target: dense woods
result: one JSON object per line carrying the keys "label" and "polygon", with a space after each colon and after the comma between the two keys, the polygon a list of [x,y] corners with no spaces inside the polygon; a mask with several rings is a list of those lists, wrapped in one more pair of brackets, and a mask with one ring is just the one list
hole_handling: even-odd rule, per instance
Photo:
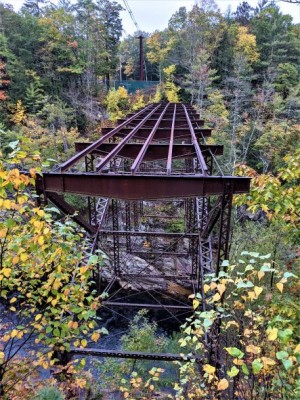
{"label": "dense woods", "polygon": [[[111,365],[120,383],[107,371],[105,385],[119,390],[118,398],[154,399],[154,392],[160,392],[161,398],[188,399],[298,399],[300,395],[299,364],[300,359],[299,302],[300,186],[300,26],[293,23],[291,16],[284,14],[276,3],[263,0],[254,8],[243,1],[234,13],[222,14],[213,0],[201,0],[189,11],[183,6],[172,16],[166,29],[153,32],[143,32],[145,81],[156,81],[155,86],[129,93],[124,87],[115,88],[115,81],[135,82],[139,77],[137,33],[122,39],[121,4],[107,0],[79,0],[75,2],[60,0],[57,5],[37,0],[27,0],[18,13],[7,3],[0,3],[0,139],[1,161],[0,184],[0,397],[7,399],[46,399],[79,398],[100,399],[102,387],[93,387],[94,377],[86,372],[79,372],[85,361],[58,370],[65,378],[49,378],[45,384],[39,377],[38,368],[55,368],[57,352],[68,350],[70,344],[87,345],[87,339],[97,343],[102,334],[95,321],[99,299],[90,287],[93,266],[102,260],[85,257],[84,234],[69,219],[58,219],[55,209],[43,210],[34,204],[34,194],[30,191],[37,173],[67,159],[73,152],[76,139],[92,140],[99,137],[102,127],[112,126],[118,118],[151,102],[163,100],[192,103],[213,129],[213,134],[208,143],[224,144],[224,156],[220,163],[225,174],[252,176],[251,194],[235,197],[234,227],[228,271],[219,279],[208,277],[205,288],[210,297],[210,311],[200,312],[198,297],[193,299],[195,314],[184,326],[172,345],[179,346],[178,352],[199,352],[204,356],[201,368],[192,363],[182,363],[171,381],[163,380],[163,368],[153,367],[148,374],[141,366],[139,376],[132,365],[121,368]],[[205,351],[207,336],[216,319],[222,319],[222,341],[220,345],[224,365],[220,368],[207,362]],[[140,334],[151,348],[166,342],[156,332],[156,327],[142,315],[142,322],[132,326],[132,333],[123,340],[129,346]],[[21,352],[27,341],[33,340],[47,350],[37,349],[31,366]],[[23,175],[20,170],[30,170],[29,175]]]}

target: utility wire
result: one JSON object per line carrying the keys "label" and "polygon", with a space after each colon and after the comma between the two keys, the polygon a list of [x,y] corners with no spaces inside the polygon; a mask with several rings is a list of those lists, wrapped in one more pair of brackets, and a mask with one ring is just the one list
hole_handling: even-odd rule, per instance
{"label": "utility wire", "polygon": [[127,0],[123,0],[123,1],[128,12],[138,32],[139,30],[140,32],[140,30],[139,26],[137,22],[129,5]]}

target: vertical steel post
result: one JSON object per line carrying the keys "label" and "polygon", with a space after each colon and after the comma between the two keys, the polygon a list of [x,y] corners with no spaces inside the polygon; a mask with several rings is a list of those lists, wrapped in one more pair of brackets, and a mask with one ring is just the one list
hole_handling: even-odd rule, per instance
{"label": "vertical steel post", "polygon": [[[92,225],[96,225],[97,223],[96,201],[96,199],[97,198],[88,196],[87,200],[89,202],[88,203],[89,223]],[[86,172],[93,172],[94,170],[94,156],[91,154],[89,154],[85,156],[85,168]]]}
{"label": "vertical steel post", "polygon": [[231,183],[227,183],[224,189],[224,194],[223,192],[222,200],[221,213],[219,223],[219,236],[217,256],[216,277],[219,274],[222,262],[227,259],[228,259],[229,255],[229,246],[230,230],[231,214],[232,208],[233,188]]}
{"label": "vertical steel post", "polygon": [[144,80],[143,60],[143,36],[141,35],[138,37],[139,41],[139,80],[142,81]]}
{"label": "vertical steel post", "polygon": [[[131,230],[131,206],[130,202],[127,201],[125,204],[125,228],[127,232],[130,232]],[[126,234],[126,249],[128,253],[132,253],[131,236],[130,234]]]}
{"label": "vertical steel post", "polygon": [[[114,271],[116,276],[120,276],[120,252],[119,239],[119,235],[117,234],[113,234],[113,257]],[[119,227],[118,214],[118,200],[114,199],[113,198],[111,203],[112,213],[112,223],[113,231],[118,231]]]}
{"label": "vertical steel post", "polygon": [[133,205],[133,209],[134,225],[134,230],[137,231],[139,227],[139,211],[138,202],[136,201],[134,201]]}

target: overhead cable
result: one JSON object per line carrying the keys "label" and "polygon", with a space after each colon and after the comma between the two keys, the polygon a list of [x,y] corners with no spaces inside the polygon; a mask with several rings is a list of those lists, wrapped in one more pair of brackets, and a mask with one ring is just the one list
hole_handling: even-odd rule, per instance
{"label": "overhead cable", "polygon": [[139,30],[140,32],[140,30],[139,26],[137,22],[129,5],[127,0],[123,0],[123,1],[128,12],[138,32]]}

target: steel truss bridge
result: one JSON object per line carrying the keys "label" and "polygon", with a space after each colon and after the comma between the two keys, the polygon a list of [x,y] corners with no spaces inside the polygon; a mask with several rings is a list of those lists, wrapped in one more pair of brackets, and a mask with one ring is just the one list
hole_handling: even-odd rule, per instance
{"label": "steel truss bridge", "polygon": [[[211,129],[204,127],[204,123],[192,106],[184,104],[161,103],[150,105],[119,120],[116,128],[103,128],[101,137],[93,143],[76,142],[76,154],[53,171],[43,174],[41,187],[46,197],[65,213],[72,215],[77,210],[67,202],[65,194],[81,195],[86,199],[87,211],[73,217],[89,234],[92,240],[91,254],[100,250],[107,254],[108,260],[105,265],[99,265],[94,277],[99,291],[107,294],[101,306],[120,315],[120,309],[139,308],[165,311],[164,319],[174,318],[178,321],[180,316],[191,313],[192,307],[187,295],[198,292],[203,294],[203,309],[205,300],[202,286],[205,274],[219,274],[223,260],[228,258],[233,194],[249,192],[250,178],[244,177],[224,176],[217,161],[218,156],[223,154],[223,146],[207,144],[206,140],[211,134]],[[113,357],[171,360],[181,359],[181,355],[114,351],[94,349],[73,349],[73,353],[99,355]]]}

